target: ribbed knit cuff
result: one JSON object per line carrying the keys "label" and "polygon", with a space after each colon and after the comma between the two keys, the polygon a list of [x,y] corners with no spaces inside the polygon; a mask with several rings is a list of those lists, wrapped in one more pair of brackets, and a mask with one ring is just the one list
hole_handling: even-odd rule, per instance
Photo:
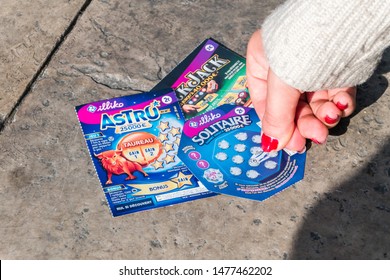
{"label": "ribbed knit cuff", "polygon": [[262,27],[263,31],[264,48],[271,67],[277,76],[290,85],[303,91],[311,91],[357,85],[364,82],[371,76],[385,49],[390,43],[390,0],[334,0],[330,1],[318,0],[289,0],[274,11],[265,21]]}

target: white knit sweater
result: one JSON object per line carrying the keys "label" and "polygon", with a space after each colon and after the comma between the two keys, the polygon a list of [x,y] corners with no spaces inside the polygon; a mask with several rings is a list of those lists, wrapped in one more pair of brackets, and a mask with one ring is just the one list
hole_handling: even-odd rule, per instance
{"label": "white knit sweater", "polygon": [[276,9],[265,21],[262,27],[263,33],[264,48],[271,68],[277,76],[290,85],[303,91],[311,91],[357,85],[367,80],[372,74],[384,51],[390,44],[390,0],[289,0]]}

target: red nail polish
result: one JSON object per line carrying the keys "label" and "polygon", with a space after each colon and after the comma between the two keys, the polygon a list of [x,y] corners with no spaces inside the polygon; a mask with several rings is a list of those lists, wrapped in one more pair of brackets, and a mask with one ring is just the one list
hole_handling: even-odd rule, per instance
{"label": "red nail polish", "polygon": [[313,138],[311,139],[310,140],[316,144],[320,145],[323,144],[319,141]]}
{"label": "red nail polish", "polygon": [[347,104],[343,104],[339,102],[337,102],[336,105],[338,109],[342,111],[348,108],[348,102]]}
{"label": "red nail polish", "polygon": [[339,117],[337,116],[336,118],[332,118],[328,116],[325,117],[325,122],[329,124],[334,124],[338,121]]}
{"label": "red nail polish", "polygon": [[278,140],[275,138],[270,137],[263,133],[262,135],[261,142],[262,140],[261,146],[262,144],[262,150],[265,152],[269,152],[277,149],[278,145]]}

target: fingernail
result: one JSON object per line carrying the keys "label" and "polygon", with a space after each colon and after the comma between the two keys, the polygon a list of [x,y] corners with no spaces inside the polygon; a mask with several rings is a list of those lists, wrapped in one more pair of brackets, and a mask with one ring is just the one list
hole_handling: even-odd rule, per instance
{"label": "fingernail", "polygon": [[270,137],[267,135],[263,133],[262,135],[261,142],[262,140],[261,146],[262,144],[262,150],[265,152],[269,152],[277,149],[278,145],[278,141],[276,138]]}
{"label": "fingernail", "polygon": [[347,104],[343,104],[339,102],[337,102],[336,105],[338,109],[342,111],[348,108],[348,102]]}
{"label": "fingernail", "polygon": [[311,139],[310,140],[316,144],[320,145],[324,144],[323,143],[313,138]]}
{"label": "fingernail", "polygon": [[329,124],[334,124],[338,121],[339,117],[337,116],[336,118],[332,118],[327,115],[325,118],[325,122]]}

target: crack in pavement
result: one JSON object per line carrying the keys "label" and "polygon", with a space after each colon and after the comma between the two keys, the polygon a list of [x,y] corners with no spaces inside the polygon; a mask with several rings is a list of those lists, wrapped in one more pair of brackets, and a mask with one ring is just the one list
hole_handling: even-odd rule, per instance
{"label": "crack in pavement", "polygon": [[72,20],[69,25],[61,35],[50,52],[49,53],[30,81],[12,109],[4,118],[0,125],[0,136],[7,124],[9,124],[13,118],[19,107],[22,103],[25,98],[31,91],[33,87],[38,79],[44,72],[47,67],[50,63],[53,57],[57,52],[64,42],[69,34],[72,32],[77,23],[79,19],[89,6],[93,0],[86,0],[75,16]]}

